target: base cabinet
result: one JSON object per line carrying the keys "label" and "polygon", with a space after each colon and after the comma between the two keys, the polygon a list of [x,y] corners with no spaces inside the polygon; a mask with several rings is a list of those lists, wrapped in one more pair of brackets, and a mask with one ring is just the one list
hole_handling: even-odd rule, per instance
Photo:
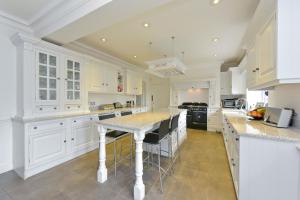
{"label": "base cabinet", "polygon": [[267,138],[247,136],[247,134],[237,134],[231,124],[223,114],[223,136],[233,181],[238,199],[241,200],[280,200],[284,199],[295,200],[299,200],[299,192],[300,184],[299,180],[300,174],[300,164],[299,153],[297,149],[298,142]]}
{"label": "base cabinet", "polygon": [[63,128],[59,128],[41,131],[29,136],[29,166],[32,167],[36,166],[56,160],[65,156],[66,154],[66,133],[67,131],[65,127],[61,127]]}

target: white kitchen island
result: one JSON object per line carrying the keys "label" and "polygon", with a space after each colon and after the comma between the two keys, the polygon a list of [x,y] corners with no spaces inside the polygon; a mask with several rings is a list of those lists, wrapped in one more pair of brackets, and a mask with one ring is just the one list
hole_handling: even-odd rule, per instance
{"label": "white kitchen island", "polygon": [[103,183],[107,180],[107,170],[105,162],[106,160],[106,149],[105,136],[108,129],[118,130],[133,133],[136,144],[136,148],[135,169],[136,179],[134,187],[134,199],[143,199],[145,195],[145,186],[143,182],[143,141],[145,137],[146,132],[151,130],[156,127],[158,123],[175,115],[180,114],[179,121],[178,129],[179,137],[180,144],[186,136],[186,110],[179,109],[175,108],[167,108],[149,112],[135,114],[127,116],[120,117],[104,120],[98,122],[98,131],[100,136],[99,155],[99,166],[97,174],[97,178],[98,182]]}

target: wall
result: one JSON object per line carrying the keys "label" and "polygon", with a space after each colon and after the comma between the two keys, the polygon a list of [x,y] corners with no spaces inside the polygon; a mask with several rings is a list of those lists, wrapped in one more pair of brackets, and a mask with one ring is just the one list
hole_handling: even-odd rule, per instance
{"label": "wall", "polygon": [[270,90],[269,93],[269,106],[274,107],[280,107],[284,108],[285,107],[289,108],[293,108],[297,114],[295,118],[295,126],[299,128],[300,128],[300,84],[289,84],[287,85],[283,85],[275,87],[275,90]]}
{"label": "wall", "polygon": [[88,102],[95,102],[95,105],[108,104],[114,103],[115,102],[119,102],[123,104],[126,104],[126,101],[129,101],[134,100],[136,103],[136,99],[135,96],[124,95],[110,94],[96,94],[90,93],[88,96]]}
{"label": "wall", "polygon": [[[170,83],[169,79],[165,79],[150,75],[147,75],[145,76],[149,78],[144,79],[146,80],[148,84],[147,91],[150,91],[148,92],[147,93],[147,105],[149,105],[151,109],[156,109],[169,107],[170,103]],[[151,99],[153,95],[153,101],[152,103]]]}
{"label": "wall", "polygon": [[181,90],[177,91],[178,99],[178,103],[179,105],[183,103],[184,102],[198,102],[209,103],[209,89],[203,88],[199,89],[195,89]]}
{"label": "wall", "polygon": [[12,169],[12,131],[11,122],[10,118],[14,116],[16,111],[16,50],[15,46],[11,43],[10,38],[11,35],[14,34],[14,30],[11,28],[0,23],[0,58],[1,62],[0,67],[0,92],[1,96],[0,101],[0,154],[0,174],[4,172]]}

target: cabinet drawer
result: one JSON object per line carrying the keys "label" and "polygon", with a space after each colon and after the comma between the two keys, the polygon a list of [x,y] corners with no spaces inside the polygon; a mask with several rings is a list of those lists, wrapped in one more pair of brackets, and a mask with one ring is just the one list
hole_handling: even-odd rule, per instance
{"label": "cabinet drawer", "polygon": [[65,110],[68,111],[77,111],[81,110],[81,105],[65,105]]}
{"label": "cabinet drawer", "polygon": [[71,120],[71,122],[72,126],[77,125],[79,125],[85,123],[90,122],[96,119],[90,116],[85,116],[83,117],[77,117],[69,119]]}
{"label": "cabinet drawer", "polygon": [[61,128],[67,127],[66,126],[66,121],[64,120],[57,120],[53,121],[48,121],[32,123],[29,126],[29,135],[36,134],[41,134],[43,131],[56,129]]}
{"label": "cabinet drawer", "polygon": [[60,106],[54,105],[49,106],[43,105],[39,106],[36,106],[34,112],[37,113],[45,113],[58,112],[60,108],[58,107]]}

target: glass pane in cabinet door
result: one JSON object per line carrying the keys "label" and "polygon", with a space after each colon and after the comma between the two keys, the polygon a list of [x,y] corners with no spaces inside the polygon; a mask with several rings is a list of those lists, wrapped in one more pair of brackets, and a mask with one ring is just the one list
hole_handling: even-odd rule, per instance
{"label": "glass pane in cabinet door", "polygon": [[75,80],[80,80],[80,73],[78,72],[73,73],[75,74]]}
{"label": "glass pane in cabinet door", "polygon": [[68,69],[67,74],[67,78],[70,80],[74,79],[73,78],[73,71],[69,71]]}
{"label": "glass pane in cabinet door", "polygon": [[47,100],[47,90],[39,90],[39,99],[42,100]]}
{"label": "glass pane in cabinet door", "polygon": [[80,63],[76,62],[75,61],[75,65],[74,69],[78,71],[80,71]]}
{"label": "glass pane in cabinet door", "polygon": [[39,81],[39,87],[42,88],[47,88],[47,78],[41,78],[40,76]]}
{"label": "glass pane in cabinet door", "polygon": [[50,67],[49,70],[49,75],[50,77],[54,77],[55,79],[56,75],[56,68]]}
{"label": "glass pane in cabinet door", "polygon": [[75,87],[75,90],[80,90],[80,82],[76,82],[74,83]]}
{"label": "glass pane in cabinet door", "polygon": [[73,88],[73,81],[68,81],[67,84],[67,88],[68,90],[72,90]]}
{"label": "glass pane in cabinet door", "polygon": [[73,69],[73,61],[68,60],[67,63],[67,68],[69,69]]}
{"label": "glass pane in cabinet door", "polygon": [[75,91],[74,96],[76,97],[73,99],[78,100],[80,99],[80,92],[79,91]]}
{"label": "glass pane in cabinet door", "polygon": [[47,66],[39,65],[39,75],[42,76],[47,76]]}
{"label": "glass pane in cabinet door", "polygon": [[67,99],[69,100],[73,100],[73,91],[67,91]]}
{"label": "glass pane in cabinet door", "polygon": [[49,79],[49,88],[54,89],[56,89],[56,79]]}
{"label": "glass pane in cabinet door", "polygon": [[43,64],[47,64],[47,54],[41,53],[39,53],[39,63]]}
{"label": "glass pane in cabinet door", "polygon": [[49,64],[53,66],[56,66],[56,57],[55,56],[51,56],[50,54],[49,60]]}
{"label": "glass pane in cabinet door", "polygon": [[49,99],[52,100],[56,100],[56,90],[50,90],[49,93]]}

